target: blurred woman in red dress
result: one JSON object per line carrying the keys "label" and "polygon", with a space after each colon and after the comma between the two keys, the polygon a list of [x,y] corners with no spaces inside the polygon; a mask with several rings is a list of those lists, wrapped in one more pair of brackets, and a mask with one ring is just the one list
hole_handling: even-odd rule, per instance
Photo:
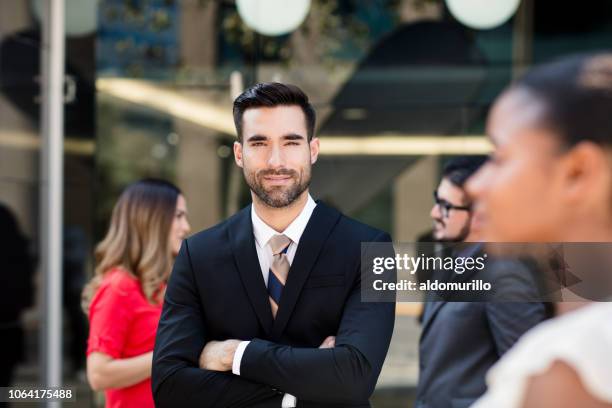
{"label": "blurred woman in red dress", "polygon": [[161,180],[147,179],[130,184],[121,195],[114,208],[108,232],[95,251],[96,263],[95,275],[83,290],[83,305],[89,317],[90,327],[87,352],[87,378],[92,389],[105,391],[106,407],[154,407],[150,382],[152,358],[156,331],[162,308],[163,296],[174,258],[178,253],[182,241],[190,231],[185,200],[179,189],[172,184]]}

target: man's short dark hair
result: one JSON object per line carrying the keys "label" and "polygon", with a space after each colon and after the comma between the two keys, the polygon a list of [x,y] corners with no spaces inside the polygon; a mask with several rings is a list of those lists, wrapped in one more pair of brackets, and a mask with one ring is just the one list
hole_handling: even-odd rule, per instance
{"label": "man's short dark hair", "polygon": [[462,156],[454,157],[445,163],[442,173],[442,177],[449,180],[454,185],[463,189],[467,179],[471,176],[486,162],[487,157],[478,155],[476,156]]}
{"label": "man's short dark hair", "polygon": [[246,110],[252,108],[284,106],[300,106],[306,118],[307,137],[309,141],[313,138],[316,119],[316,114],[305,93],[295,85],[271,82],[269,83],[259,83],[249,88],[236,98],[233,105],[233,115],[239,141],[242,142],[243,119],[243,115]]}

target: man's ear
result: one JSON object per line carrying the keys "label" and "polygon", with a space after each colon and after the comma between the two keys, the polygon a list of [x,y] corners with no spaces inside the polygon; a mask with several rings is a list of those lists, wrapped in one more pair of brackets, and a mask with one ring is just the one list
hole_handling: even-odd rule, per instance
{"label": "man's ear", "polygon": [[242,143],[238,142],[240,141],[235,141],[233,145],[233,149],[235,161],[237,165],[241,168],[243,168],[243,148]]}
{"label": "man's ear", "polygon": [[320,142],[318,138],[317,137],[313,137],[309,143],[310,149],[311,164],[315,164],[318,158],[319,153],[320,149]]}

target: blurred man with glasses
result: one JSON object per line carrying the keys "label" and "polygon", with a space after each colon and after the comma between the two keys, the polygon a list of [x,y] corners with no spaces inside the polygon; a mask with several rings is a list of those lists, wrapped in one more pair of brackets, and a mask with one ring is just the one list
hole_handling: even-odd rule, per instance
{"label": "blurred man with glasses", "polygon": [[[543,303],[525,301],[537,297],[535,286],[527,279],[517,282],[512,274],[520,266],[513,262],[499,269],[500,262],[487,258],[487,270],[510,270],[510,274],[493,272],[493,280],[503,280],[519,299],[503,302],[483,297],[474,292],[446,293],[431,292],[427,293],[422,316],[422,328],[419,346],[419,379],[416,392],[415,408],[468,407],[486,391],[485,375],[489,368],[507,351],[513,346],[521,335],[547,317],[547,309]],[[450,160],[443,168],[442,179],[434,194],[434,204],[430,213],[434,223],[434,239],[445,244],[449,251],[444,253],[455,257],[476,258],[484,254],[483,246],[479,243],[478,222],[472,211],[473,203],[464,189],[466,182],[487,159],[480,156],[462,156]],[[483,276],[474,272],[437,271],[422,278],[444,282],[468,282]]]}
{"label": "blurred man with glasses", "polygon": [[485,162],[486,158],[482,156],[460,156],[448,162],[443,169],[442,179],[438,187],[434,192],[434,205],[431,210],[430,215],[434,222],[433,236],[437,241],[450,242],[471,242],[476,241],[477,230],[472,231],[473,218],[471,208],[471,201],[464,189],[464,185],[467,179]]}

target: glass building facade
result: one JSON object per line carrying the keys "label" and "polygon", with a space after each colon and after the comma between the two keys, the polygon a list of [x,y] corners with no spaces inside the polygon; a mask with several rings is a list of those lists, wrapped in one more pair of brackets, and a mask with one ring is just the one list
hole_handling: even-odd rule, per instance
{"label": "glass building facade", "polygon": [[[492,101],[511,80],[530,66],[571,53],[612,48],[612,5],[609,1],[557,2],[550,0],[524,0],[509,20],[493,29],[477,30],[456,21],[443,0],[312,0],[307,18],[295,31],[275,37],[259,34],[245,25],[234,0],[66,0],[66,42],[64,194],[64,354],[66,383],[78,386],[80,406],[95,406],[101,399],[88,391],[83,372],[87,326],[79,305],[80,292],[93,270],[92,250],[107,228],[110,212],[123,186],[141,177],[161,177],[175,182],[186,193],[193,232],[210,227],[247,204],[251,197],[231,154],[235,136],[231,111],[232,99],[243,89],[256,82],[275,81],[297,84],[309,95],[317,111],[322,153],[313,170],[312,195],[364,222],[390,232],[396,241],[416,241],[430,233],[431,191],[436,187],[442,162],[454,154],[486,154],[485,119]],[[39,254],[40,222],[40,68],[42,0],[0,0],[0,201],[7,215],[28,240],[22,244],[31,266],[16,263],[1,271],[0,298],[11,311],[0,324],[6,330],[20,326],[23,336],[14,339],[23,349],[11,381],[20,384],[38,384],[41,364],[40,343],[41,310]],[[374,399],[382,407],[408,406],[417,377],[418,305],[400,303],[393,342]],[[13,240],[9,227],[3,229],[3,242]]]}

